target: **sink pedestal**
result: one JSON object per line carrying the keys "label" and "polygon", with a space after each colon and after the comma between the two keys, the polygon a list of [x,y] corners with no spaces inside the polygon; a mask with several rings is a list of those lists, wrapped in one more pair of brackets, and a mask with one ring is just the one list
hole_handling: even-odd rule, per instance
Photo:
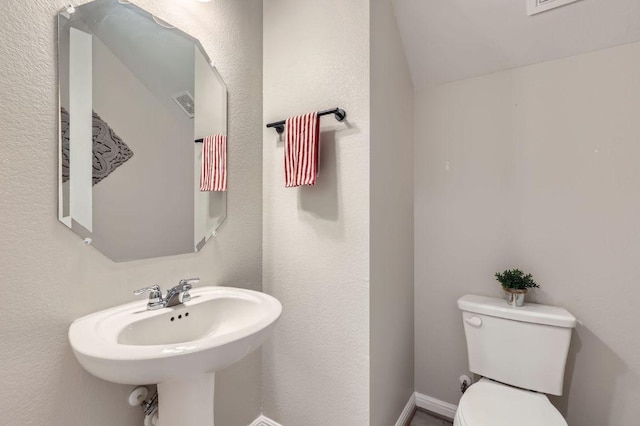
{"label": "sink pedestal", "polygon": [[159,426],[214,426],[214,393],[215,373],[208,373],[189,376],[180,379],[158,384],[158,414]]}

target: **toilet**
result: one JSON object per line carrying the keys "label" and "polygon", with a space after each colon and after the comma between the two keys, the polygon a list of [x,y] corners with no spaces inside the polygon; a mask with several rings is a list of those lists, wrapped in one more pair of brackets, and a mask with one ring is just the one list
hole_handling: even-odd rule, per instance
{"label": "toilet", "polygon": [[521,307],[511,307],[502,299],[467,294],[457,301],[462,314],[467,346],[470,371],[483,377],[469,387],[460,400],[454,420],[454,426],[567,426],[567,422],[550,402],[545,394],[562,395],[565,367],[572,331],[578,320],[564,308],[528,303]]}

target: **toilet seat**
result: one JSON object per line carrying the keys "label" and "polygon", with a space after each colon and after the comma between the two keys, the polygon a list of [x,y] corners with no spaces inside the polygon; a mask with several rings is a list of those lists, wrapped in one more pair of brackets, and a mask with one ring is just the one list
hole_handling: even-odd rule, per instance
{"label": "toilet seat", "polygon": [[567,422],[544,394],[534,392],[512,387],[484,378],[469,387],[461,399],[455,417],[454,426],[567,426]]}

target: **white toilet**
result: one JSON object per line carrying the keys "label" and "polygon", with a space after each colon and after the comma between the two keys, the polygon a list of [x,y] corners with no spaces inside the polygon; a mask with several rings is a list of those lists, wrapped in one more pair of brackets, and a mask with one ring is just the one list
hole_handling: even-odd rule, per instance
{"label": "white toilet", "polygon": [[563,308],[530,303],[518,308],[509,306],[505,300],[473,295],[465,295],[457,301],[462,312],[468,352],[469,370],[484,377],[469,387],[460,400],[454,421],[454,426],[567,426],[567,422],[550,402],[545,394],[562,395],[566,361],[572,332],[576,324],[576,318]]}

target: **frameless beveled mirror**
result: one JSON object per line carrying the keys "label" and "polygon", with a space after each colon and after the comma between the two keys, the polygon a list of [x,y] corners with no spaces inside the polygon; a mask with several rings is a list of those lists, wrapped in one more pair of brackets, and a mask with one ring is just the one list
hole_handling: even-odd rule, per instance
{"label": "frameless beveled mirror", "polygon": [[96,0],[81,6],[66,8],[58,14],[58,48],[60,133],[59,146],[59,220],[115,262],[197,252],[215,232],[226,217],[226,192],[201,192],[199,182],[204,136],[227,135],[227,91],[223,81],[199,42],[185,33],[129,2],[122,0]]}

